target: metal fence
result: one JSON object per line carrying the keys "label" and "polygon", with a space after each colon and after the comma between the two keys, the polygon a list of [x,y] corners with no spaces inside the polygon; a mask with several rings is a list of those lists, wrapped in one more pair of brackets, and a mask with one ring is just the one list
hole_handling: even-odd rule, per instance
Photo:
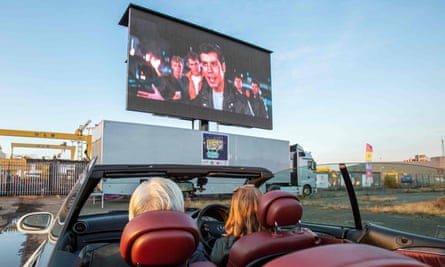
{"label": "metal fence", "polygon": [[426,175],[420,174],[422,175],[415,175],[413,178],[413,183],[419,186],[445,186],[445,175]]}
{"label": "metal fence", "polygon": [[[364,187],[383,188],[392,185],[392,188],[408,188],[431,187],[438,187],[445,188],[445,175],[440,175],[434,174],[430,175],[422,174],[414,174],[409,176],[405,176],[390,174],[392,175],[386,175],[378,173],[374,173],[373,176],[372,183],[368,185],[364,185],[364,180],[365,172],[350,172],[351,180],[355,187]],[[343,179],[339,172],[332,172],[328,174],[328,182],[327,186],[318,188],[334,189],[338,189],[344,186]],[[394,182],[385,185],[385,179],[388,179]],[[407,177],[411,179],[403,179]]]}
{"label": "metal fence", "polygon": [[0,159],[0,196],[7,196],[30,195],[66,195],[70,190],[86,167],[89,162],[83,161],[53,160],[19,159]]}

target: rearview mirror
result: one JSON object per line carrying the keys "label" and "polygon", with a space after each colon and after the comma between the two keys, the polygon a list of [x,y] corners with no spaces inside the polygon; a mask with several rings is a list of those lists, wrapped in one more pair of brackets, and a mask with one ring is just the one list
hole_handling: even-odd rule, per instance
{"label": "rearview mirror", "polygon": [[192,182],[182,181],[178,182],[177,183],[177,184],[183,193],[184,192],[194,192],[194,186]]}

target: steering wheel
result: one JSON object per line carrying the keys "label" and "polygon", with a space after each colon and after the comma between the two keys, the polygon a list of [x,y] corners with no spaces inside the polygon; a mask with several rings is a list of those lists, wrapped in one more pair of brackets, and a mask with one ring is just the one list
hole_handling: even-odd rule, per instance
{"label": "steering wheel", "polygon": [[215,240],[221,236],[225,232],[224,227],[226,219],[227,221],[229,211],[229,207],[225,205],[219,204],[211,204],[201,209],[197,216],[197,221],[198,225],[201,235],[201,240],[207,252],[211,253],[209,252],[212,250]]}

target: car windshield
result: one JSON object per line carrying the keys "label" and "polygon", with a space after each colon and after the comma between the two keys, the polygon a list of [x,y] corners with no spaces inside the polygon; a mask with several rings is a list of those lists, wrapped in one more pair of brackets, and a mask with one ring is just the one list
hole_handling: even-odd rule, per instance
{"label": "car windshield", "polygon": [[[80,216],[113,212],[128,212],[129,203],[132,193],[140,183],[147,181],[153,177],[150,176],[143,176],[139,177],[121,177],[116,179],[102,178],[81,209]],[[230,198],[233,190],[242,185],[248,183],[248,179],[244,177],[199,177],[193,178],[191,177],[186,180],[176,181],[184,195],[184,197],[190,200],[188,208],[190,209],[201,208],[210,203],[230,204]],[[175,180],[166,176],[165,178]]]}

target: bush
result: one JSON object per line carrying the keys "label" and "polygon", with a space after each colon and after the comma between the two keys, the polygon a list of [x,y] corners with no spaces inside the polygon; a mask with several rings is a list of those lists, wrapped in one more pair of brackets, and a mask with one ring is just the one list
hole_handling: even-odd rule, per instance
{"label": "bush", "polygon": [[445,197],[439,197],[433,201],[433,206],[438,209],[441,210],[445,210]]}
{"label": "bush", "polygon": [[387,188],[391,189],[395,189],[400,188],[400,185],[398,184],[395,176],[384,176],[384,186]]}

